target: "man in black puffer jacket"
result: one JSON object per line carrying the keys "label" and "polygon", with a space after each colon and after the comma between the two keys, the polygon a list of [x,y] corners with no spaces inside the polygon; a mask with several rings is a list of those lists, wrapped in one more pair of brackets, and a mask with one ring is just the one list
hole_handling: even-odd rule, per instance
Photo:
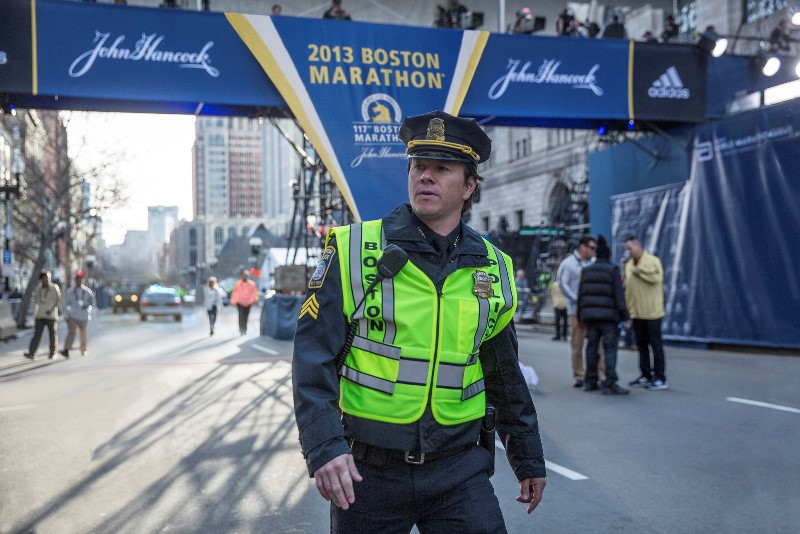
{"label": "man in black puffer jacket", "polygon": [[617,384],[616,362],[619,331],[618,325],[620,321],[629,321],[619,269],[610,263],[611,252],[604,237],[600,235],[597,240],[596,262],[582,270],[577,302],[577,315],[579,320],[585,324],[587,329],[586,368],[584,391],[593,391],[598,389],[598,348],[601,337],[605,353],[606,379],[599,385],[603,394],[627,395],[628,391]]}

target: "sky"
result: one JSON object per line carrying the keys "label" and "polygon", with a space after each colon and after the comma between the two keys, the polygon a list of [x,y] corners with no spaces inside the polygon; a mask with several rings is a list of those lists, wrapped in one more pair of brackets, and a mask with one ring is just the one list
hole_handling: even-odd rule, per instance
{"label": "sky", "polygon": [[191,151],[195,135],[194,116],[143,114],[67,112],[64,116],[68,131],[70,156],[77,167],[86,169],[106,161],[114,164],[116,174],[125,187],[125,194],[130,200],[124,205],[103,214],[103,237],[107,245],[121,244],[128,230],[147,230],[147,206],[178,206],[179,219],[192,219],[192,166]]}

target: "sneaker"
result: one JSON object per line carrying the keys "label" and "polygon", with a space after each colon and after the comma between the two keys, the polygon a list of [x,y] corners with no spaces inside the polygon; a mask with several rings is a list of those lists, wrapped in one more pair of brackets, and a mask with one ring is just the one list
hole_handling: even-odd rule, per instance
{"label": "sneaker", "polygon": [[600,388],[603,395],[628,395],[630,390],[621,387],[615,383],[608,386]]}
{"label": "sneaker", "polygon": [[652,391],[659,390],[664,390],[668,388],[668,386],[665,381],[664,381],[660,379],[656,379],[646,386],[647,389]]}
{"label": "sneaker", "polygon": [[36,360],[36,358],[37,358],[35,353],[25,352],[23,356],[31,360]]}
{"label": "sneaker", "polygon": [[579,388],[583,387],[584,383],[585,382],[581,379],[576,379],[573,384],[574,389],[575,388]]}
{"label": "sneaker", "polygon": [[648,387],[650,383],[650,380],[643,376],[641,376],[634,380],[629,382],[629,386],[632,387],[637,388]]}
{"label": "sneaker", "polygon": [[81,356],[85,356],[88,355],[88,350],[86,351],[81,351]]}
{"label": "sneaker", "polygon": [[598,390],[598,386],[596,381],[587,382],[589,381],[585,382],[584,383],[582,389],[587,392],[594,391]]}
{"label": "sneaker", "polygon": [[66,350],[62,350],[58,352],[66,358],[69,358],[69,352]]}
{"label": "sneaker", "polygon": [[49,355],[49,359],[54,359],[56,358],[56,354],[55,352],[51,352]]}

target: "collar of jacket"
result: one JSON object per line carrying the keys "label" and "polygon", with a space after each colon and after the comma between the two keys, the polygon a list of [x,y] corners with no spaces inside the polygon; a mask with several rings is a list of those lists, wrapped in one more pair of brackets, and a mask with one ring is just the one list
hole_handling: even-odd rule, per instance
{"label": "collar of jacket", "polygon": [[[411,205],[407,204],[402,204],[382,219],[384,234],[387,242],[396,244],[405,250],[410,252],[431,253],[430,246],[418,231],[412,215]],[[453,253],[458,259],[458,267],[477,267],[489,265],[485,243],[477,232],[462,221],[461,226],[461,238]]]}

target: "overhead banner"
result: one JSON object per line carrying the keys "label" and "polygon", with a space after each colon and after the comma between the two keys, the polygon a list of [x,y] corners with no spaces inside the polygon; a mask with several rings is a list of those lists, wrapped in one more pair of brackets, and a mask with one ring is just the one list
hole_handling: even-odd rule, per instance
{"label": "overhead banner", "polygon": [[405,117],[438,109],[498,125],[592,127],[601,122],[638,119],[690,122],[704,120],[704,62],[697,47],[679,46],[650,47],[619,39],[577,39],[338,21],[293,17],[272,17],[49,0],[12,0],[0,4],[0,19],[14,21],[4,28],[0,43],[0,91],[21,106],[69,109],[260,116],[285,115],[287,109],[298,119],[341,191],[356,220],[380,217],[407,198],[405,148],[396,135]]}
{"label": "overhead banner", "polygon": [[396,135],[405,116],[441,109],[455,114],[459,112],[462,90],[468,84],[487,36],[486,32],[460,32],[375,25],[357,25],[325,20],[312,21],[296,18],[228,14],[231,24],[274,82],[322,157],[357,219],[381,217],[407,198],[405,147]]}

